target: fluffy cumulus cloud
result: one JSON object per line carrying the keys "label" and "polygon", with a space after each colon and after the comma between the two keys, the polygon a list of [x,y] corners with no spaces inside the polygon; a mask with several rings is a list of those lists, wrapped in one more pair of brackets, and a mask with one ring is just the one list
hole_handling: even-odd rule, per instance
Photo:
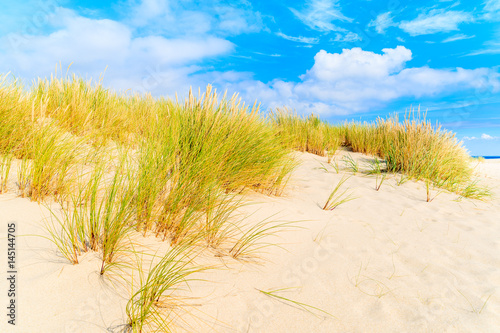
{"label": "fluffy cumulus cloud", "polygon": [[458,31],[458,26],[463,23],[472,22],[473,18],[472,14],[466,12],[440,9],[433,9],[429,11],[419,14],[414,20],[408,21],[404,21],[399,24],[399,28],[400,28],[412,36],[430,34],[441,32]]}
{"label": "fluffy cumulus cloud", "polygon": [[111,66],[105,75],[108,84],[118,89],[129,89],[143,91],[160,89],[164,93],[171,93],[189,88],[188,76],[199,70],[199,64],[205,59],[224,55],[233,50],[234,45],[226,39],[208,34],[169,38],[156,35],[139,36],[130,26],[120,22],[106,19],[92,19],[81,16],[71,10],[58,7],[55,13],[59,20],[51,26],[52,32],[48,34],[24,35],[8,35],[0,38],[0,72],[11,71],[22,77],[49,76],[58,62],[65,66],[73,62],[72,70],[96,78],[107,66]]}
{"label": "fluffy cumulus cloud", "polygon": [[381,107],[394,100],[404,97],[420,98],[424,96],[432,96],[471,89],[489,89],[495,91],[500,90],[499,74],[491,69],[483,68],[470,70],[461,68],[449,69],[433,69],[426,66],[422,67],[406,67],[406,63],[413,57],[410,50],[402,46],[391,49],[383,49],[381,54],[365,51],[359,48],[345,49],[340,53],[329,53],[323,50],[317,53],[314,58],[314,64],[311,69],[301,76],[299,82],[288,82],[280,80],[276,80],[266,83],[251,81],[240,83],[236,88],[272,107],[288,105],[304,113],[314,112],[325,115],[340,115],[369,110],[375,107]]}
{"label": "fluffy cumulus cloud", "polygon": [[377,54],[372,52],[364,51],[360,48],[344,49],[342,53],[329,53],[323,50],[317,53],[314,58],[315,62],[312,68],[302,78],[306,81],[339,82],[346,80],[353,80],[371,78],[380,79],[402,69],[407,61],[411,60],[412,52],[401,45],[394,49],[383,49],[383,54]]}
{"label": "fluffy cumulus cloud", "polygon": [[485,133],[484,132],[481,136],[481,139],[486,140],[495,140],[499,138],[497,137],[496,137],[489,135]]}

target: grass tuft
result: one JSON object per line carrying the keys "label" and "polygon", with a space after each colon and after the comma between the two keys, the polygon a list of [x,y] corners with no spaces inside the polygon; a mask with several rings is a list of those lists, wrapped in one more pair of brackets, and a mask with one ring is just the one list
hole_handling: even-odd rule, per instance
{"label": "grass tuft", "polygon": [[328,199],[325,204],[322,208],[324,210],[333,210],[339,206],[340,205],[349,201],[356,199],[356,197],[354,197],[350,194],[346,195],[347,189],[342,192],[339,192],[341,187],[349,178],[344,176],[342,178],[337,184],[331,193]]}
{"label": "grass tuft", "polygon": [[324,314],[320,318],[325,316],[326,315],[333,318],[338,319],[333,315],[317,307],[316,307],[284,297],[277,294],[278,293],[286,290],[293,289],[291,288],[284,288],[275,290],[268,291],[264,291],[259,289],[255,289],[262,293],[272,298],[279,299],[277,300],[288,302],[286,303],[292,304],[303,310],[312,314],[317,317],[319,318],[318,313]]}
{"label": "grass tuft", "polygon": [[281,231],[290,230],[290,228],[297,228],[294,222],[285,222],[275,223],[271,221],[264,220],[249,228],[240,236],[232,247],[229,252],[234,259],[247,261],[258,258],[257,254],[262,252],[263,249],[270,246],[277,246],[276,244],[264,242],[262,240],[267,237],[273,236],[277,236],[277,233]]}
{"label": "grass tuft", "polygon": [[14,157],[11,153],[6,155],[0,155],[0,194],[5,193],[8,191],[8,182],[10,171]]}
{"label": "grass tuft", "polygon": [[132,332],[142,332],[146,331],[163,332],[172,332],[174,314],[179,305],[179,300],[175,297],[175,292],[189,281],[189,276],[206,269],[205,267],[195,265],[192,258],[197,256],[192,251],[192,244],[188,243],[184,243],[171,249],[160,261],[153,266],[152,261],[148,272],[145,272],[142,265],[138,265],[139,277],[139,284],[137,289],[131,297],[126,306],[126,312],[128,320],[128,326]]}
{"label": "grass tuft", "polygon": [[359,166],[357,162],[353,158],[350,154],[348,154],[343,156],[342,161],[345,163],[346,167],[351,169],[353,173],[357,173],[359,170]]}

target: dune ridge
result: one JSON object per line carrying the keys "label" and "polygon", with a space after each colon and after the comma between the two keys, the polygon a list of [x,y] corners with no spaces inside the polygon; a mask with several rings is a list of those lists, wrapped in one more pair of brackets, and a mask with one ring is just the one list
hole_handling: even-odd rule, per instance
{"label": "dune ridge", "polygon": [[[498,259],[499,163],[471,159],[452,133],[439,129],[411,110],[402,122],[395,116],[372,124],[360,123],[328,124],[314,115],[303,117],[279,108],[265,118],[256,104],[249,108],[236,97],[221,96],[209,86],[204,94],[190,95],[185,101],[114,93],[98,83],[73,77],[38,81],[28,90],[3,78],[0,93],[0,202],[3,241],[8,242],[15,228],[16,298],[5,296],[4,303],[16,302],[18,331],[76,332],[227,331],[285,332],[378,331],[455,331],[494,330],[498,323],[499,305],[495,292],[499,279]],[[1,328],[10,331],[14,328],[4,321]],[[9,290],[8,279],[0,287]],[[4,255],[4,268],[11,259]]]}

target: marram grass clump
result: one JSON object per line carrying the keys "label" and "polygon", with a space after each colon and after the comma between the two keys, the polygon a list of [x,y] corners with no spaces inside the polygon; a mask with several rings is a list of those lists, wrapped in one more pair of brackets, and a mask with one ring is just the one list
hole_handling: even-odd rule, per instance
{"label": "marram grass clump", "polygon": [[341,143],[338,128],[320,120],[316,115],[312,114],[307,117],[301,117],[286,108],[282,109],[278,108],[270,114],[271,123],[275,126],[278,135],[281,139],[284,145],[299,151],[308,152],[321,156],[332,156],[339,147]]}
{"label": "marram grass clump", "polygon": [[[486,196],[487,189],[476,186],[473,179],[473,170],[469,162],[470,158],[466,150],[451,132],[444,130],[439,126],[434,126],[421,115],[412,110],[401,123],[396,115],[387,119],[379,119],[373,124],[347,123],[342,126],[343,139],[346,145],[350,146],[354,151],[379,156],[385,160],[387,172],[400,172],[411,178],[419,180],[429,180],[436,186],[459,194],[466,197],[480,199]],[[473,187],[473,191],[469,190]]]}
{"label": "marram grass clump", "polygon": [[[401,173],[406,177],[418,180],[429,180],[437,187],[457,193],[461,196],[476,199],[484,199],[490,195],[489,189],[478,185],[473,176],[473,170],[469,162],[470,158],[462,143],[456,139],[454,134],[441,128],[437,125],[432,125],[418,110],[410,109],[402,122],[396,114],[386,119],[379,118],[376,122],[371,123],[363,122],[348,122],[338,125],[332,125],[321,121],[314,115],[307,117],[301,117],[293,113],[288,108],[278,109],[271,113],[271,121],[276,128],[278,135],[285,145],[296,150],[309,152],[322,156],[327,156],[330,162],[333,157],[333,153],[341,146],[349,147],[353,151],[376,156],[385,160],[386,172]],[[344,157],[344,163],[357,173],[358,167],[353,159],[348,157]]]}

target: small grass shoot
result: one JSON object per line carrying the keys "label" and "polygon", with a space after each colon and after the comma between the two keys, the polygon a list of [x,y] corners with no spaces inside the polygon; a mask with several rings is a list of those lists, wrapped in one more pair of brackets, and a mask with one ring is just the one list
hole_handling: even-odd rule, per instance
{"label": "small grass shoot", "polygon": [[316,307],[284,297],[277,294],[277,293],[296,288],[283,288],[269,291],[265,291],[258,289],[257,290],[265,295],[276,299],[284,302],[287,304],[295,306],[302,310],[310,313],[319,318],[325,317],[325,316],[337,319],[336,317],[328,312]]}
{"label": "small grass shoot", "polygon": [[339,182],[337,184],[331,193],[328,199],[322,209],[325,210],[333,210],[339,206],[340,205],[349,201],[356,199],[356,197],[354,197],[350,194],[346,195],[347,189],[341,192],[339,192],[342,186],[350,177],[343,176]]}
{"label": "small grass shoot", "polygon": [[353,173],[357,173],[359,171],[359,167],[358,162],[354,160],[352,156],[349,154],[343,156],[342,160],[345,164],[347,168],[350,168]]}
{"label": "small grass shoot", "polygon": [[12,154],[7,154],[5,155],[0,155],[0,194],[5,193],[8,191],[8,181],[11,167],[14,157]]}
{"label": "small grass shoot", "polygon": [[278,232],[288,230],[291,228],[299,228],[295,225],[295,222],[276,222],[265,220],[258,223],[244,231],[241,236],[239,236],[229,252],[234,259],[246,261],[258,259],[259,258],[258,254],[261,253],[264,248],[271,246],[278,246],[277,244],[265,242],[261,240],[267,237],[276,237]]}
{"label": "small grass shoot", "polygon": [[186,242],[173,248],[157,263],[153,265],[152,260],[148,272],[145,271],[141,260],[138,260],[139,284],[126,305],[126,313],[128,320],[128,325],[131,331],[141,333],[146,331],[165,332],[171,332],[175,315],[172,315],[179,306],[179,300],[176,298],[175,291],[188,284],[190,275],[209,268],[208,267],[198,266],[193,262],[193,258],[197,256],[193,251],[193,244]]}

